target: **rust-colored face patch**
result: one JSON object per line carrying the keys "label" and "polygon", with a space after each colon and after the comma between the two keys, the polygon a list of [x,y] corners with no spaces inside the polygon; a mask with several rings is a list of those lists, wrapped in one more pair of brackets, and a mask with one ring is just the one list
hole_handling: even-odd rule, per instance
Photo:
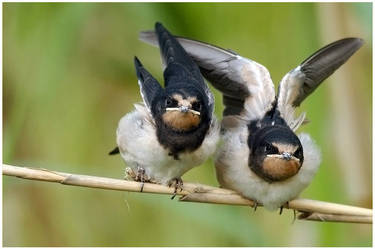
{"label": "rust-colored face patch", "polygon": [[168,111],[163,114],[162,118],[165,124],[166,124],[170,127],[176,130],[185,131],[187,131],[198,126],[200,122],[200,116],[189,112],[183,113],[179,111],[175,110],[177,111]]}
{"label": "rust-colored face patch", "polygon": [[279,181],[284,180],[293,176],[298,173],[299,170],[301,166],[299,161],[297,159],[293,158],[290,160],[285,160],[281,158],[273,157],[266,157],[263,162],[263,172],[275,181]]}

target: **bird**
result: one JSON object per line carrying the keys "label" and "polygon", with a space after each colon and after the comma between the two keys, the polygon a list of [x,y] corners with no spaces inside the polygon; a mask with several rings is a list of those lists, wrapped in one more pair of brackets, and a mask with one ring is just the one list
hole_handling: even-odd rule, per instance
{"label": "bird", "polygon": [[178,188],[182,189],[183,183],[181,176],[193,167],[201,165],[210,156],[214,154],[219,137],[220,125],[214,114],[214,97],[200,72],[199,68],[171,33],[160,23],[156,21],[155,30],[163,64],[165,68],[163,74],[165,82],[164,89],[160,84],[142,64],[138,58],[133,58],[143,103],[134,105],[135,110],[127,114],[120,119],[116,133],[117,147],[108,154],[113,155],[119,153],[126,163],[126,179],[143,182],[149,182],[167,185],[175,185],[175,195]]}
{"label": "bird", "polygon": [[[203,42],[182,37],[176,37],[187,52],[199,66],[202,74],[212,85],[222,93],[224,106],[223,117],[221,121],[221,136],[222,144],[215,155],[215,165],[217,179],[221,187],[232,189],[246,198],[253,200],[256,206],[261,203],[267,210],[273,211],[279,208],[281,214],[283,206],[288,204],[290,200],[295,199],[311,182],[318,169],[321,162],[321,152],[313,139],[306,133],[297,134],[298,128],[307,122],[306,112],[296,116],[296,110],[305,99],[327,78],[342,65],[363,45],[364,41],[359,38],[344,38],[331,43],[318,50],[285,75],[280,82],[277,95],[268,69],[262,65],[233,51]],[[151,31],[140,32],[140,40],[155,46],[155,33]]]}

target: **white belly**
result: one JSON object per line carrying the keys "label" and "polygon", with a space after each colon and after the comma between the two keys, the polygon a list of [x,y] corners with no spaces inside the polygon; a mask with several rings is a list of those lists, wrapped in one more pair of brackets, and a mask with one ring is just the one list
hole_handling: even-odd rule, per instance
{"label": "white belly", "polygon": [[252,171],[248,165],[249,153],[249,148],[247,143],[248,133],[248,128],[245,126],[239,128],[232,132],[227,132],[223,137],[224,142],[222,146],[218,151],[215,164],[217,176],[218,180],[222,187],[231,189],[237,191],[243,196],[263,204],[266,209],[271,210],[275,210],[287,202],[297,197],[304,188],[306,188],[313,178],[320,164],[320,152],[311,139],[308,134],[300,134],[299,137],[304,150],[304,162],[302,167],[296,175],[284,181],[269,183],[260,178]]}
{"label": "white belly", "polygon": [[219,126],[216,120],[213,120],[212,124],[201,146],[193,152],[187,153],[181,153],[176,161],[173,157],[168,155],[169,151],[160,145],[157,138],[154,124],[147,110],[142,106],[136,106],[136,110],[126,115],[120,120],[117,132],[117,143],[120,149],[120,153],[128,167],[132,168],[135,173],[138,167],[144,168],[147,176],[152,180],[159,183],[166,184],[172,179],[181,177],[183,174],[192,168],[201,164],[211,155],[215,152],[216,146],[219,136]]}

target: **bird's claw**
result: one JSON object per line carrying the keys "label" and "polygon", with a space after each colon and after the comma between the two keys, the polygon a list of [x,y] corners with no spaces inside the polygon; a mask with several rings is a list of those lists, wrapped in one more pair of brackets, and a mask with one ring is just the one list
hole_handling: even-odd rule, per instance
{"label": "bird's claw", "polygon": [[140,182],[141,182],[141,187],[140,192],[143,192],[144,184],[146,182],[151,182],[151,180],[146,174],[145,169],[141,167],[137,167],[137,169],[135,173],[134,170],[128,167],[125,170],[125,179],[129,179],[130,178],[135,181]]}
{"label": "bird's claw", "polygon": [[253,209],[254,213],[256,211],[258,206],[258,202],[256,201],[254,201]]}
{"label": "bird's claw", "polygon": [[173,184],[175,188],[174,191],[174,192],[171,198],[173,200],[177,194],[177,191],[179,188],[181,192],[183,189],[183,182],[181,178],[175,178],[173,179],[172,179],[168,186],[171,187]]}
{"label": "bird's claw", "polygon": [[143,192],[144,184],[147,178],[145,173],[145,169],[141,167],[139,167],[138,166],[137,171],[135,178],[135,181],[141,182],[141,187],[140,192]]}
{"label": "bird's claw", "polygon": [[285,205],[288,210],[289,208],[289,202],[286,202],[285,204],[280,207],[280,210],[279,215],[281,215],[283,211]]}
{"label": "bird's claw", "polygon": [[124,180],[135,180],[136,175],[133,170],[129,167],[126,167],[125,169],[125,173]]}
{"label": "bird's claw", "polygon": [[135,176],[135,181],[145,182],[146,177],[145,173],[145,169],[141,167],[138,167],[137,170],[137,172]]}
{"label": "bird's claw", "polygon": [[297,210],[293,209],[293,219],[292,224],[294,224],[294,223],[297,218],[296,213],[296,211]]}

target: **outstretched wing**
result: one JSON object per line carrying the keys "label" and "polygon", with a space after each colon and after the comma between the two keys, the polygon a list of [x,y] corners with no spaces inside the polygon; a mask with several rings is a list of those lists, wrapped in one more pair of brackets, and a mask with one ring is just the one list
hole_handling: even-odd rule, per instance
{"label": "outstretched wing", "polygon": [[214,107],[214,98],[212,94],[204,80],[199,68],[189,55],[186,52],[179,42],[176,39],[162,24],[157,22],[155,25],[155,31],[156,35],[155,40],[157,39],[160,49],[162,55],[163,63],[166,67],[164,73],[165,83],[165,87],[169,87],[180,86],[187,87],[192,86],[199,90],[208,97],[208,103],[209,113],[212,114]]}
{"label": "outstretched wing", "polygon": [[153,102],[158,96],[162,94],[164,90],[163,89],[160,85],[158,81],[146,70],[138,59],[139,58],[135,57],[134,60],[138,81],[139,87],[140,85],[140,90],[143,101],[150,114],[152,114],[151,109]]}
{"label": "outstretched wing", "polygon": [[364,43],[362,39],[356,38],[346,38],[334,42],[322,48],[306,59],[297,67],[285,75],[281,81],[279,86],[278,97],[277,96],[278,101],[277,105],[282,117],[286,120],[288,124],[295,121],[293,116],[295,107],[299,106],[305,98],[309,95],[327,78],[337,69],[347,61]]}
{"label": "outstretched wing", "polygon": [[[180,37],[176,37],[179,42],[198,65],[204,77],[211,82],[213,86],[222,92],[224,105],[225,105],[224,116],[231,115],[240,115],[244,118],[250,120],[260,118],[270,109],[275,98],[274,87],[268,71],[265,67],[249,59],[242,57],[234,52],[217,47],[213,45],[202,42]],[[157,46],[155,33],[151,31],[140,32],[140,39],[147,43]]]}

